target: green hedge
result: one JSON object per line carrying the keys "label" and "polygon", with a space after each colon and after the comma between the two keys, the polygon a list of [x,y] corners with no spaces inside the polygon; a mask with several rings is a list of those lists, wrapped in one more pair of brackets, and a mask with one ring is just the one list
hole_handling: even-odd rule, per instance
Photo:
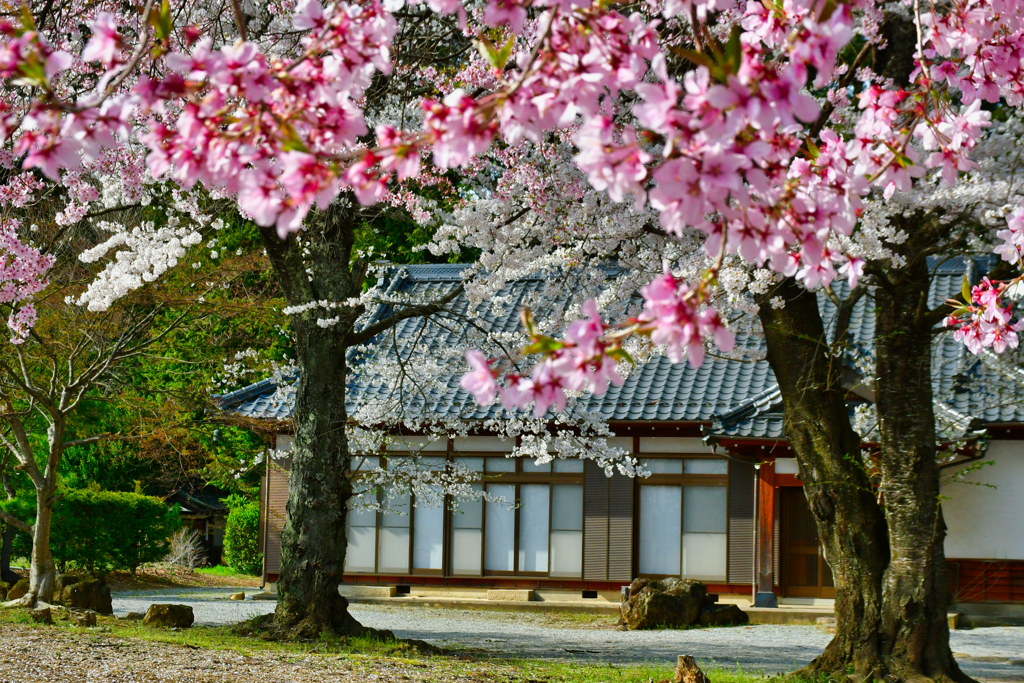
{"label": "green hedge", "polygon": [[[139,566],[164,559],[169,550],[169,537],[181,525],[177,506],[171,508],[159,498],[132,493],[83,489],[64,489],[59,491],[51,526],[51,551],[60,571],[73,567],[92,571],[121,570],[135,571]],[[35,521],[35,492],[28,491],[13,500],[3,503],[4,510],[31,524]],[[31,539],[27,534],[19,533],[14,542],[14,554],[27,557],[31,551]]]}
{"label": "green hedge", "polygon": [[261,574],[262,569],[262,555],[258,544],[259,524],[259,503],[240,500],[234,496],[227,501],[231,509],[227,518],[224,540],[224,562],[237,572],[255,575]]}

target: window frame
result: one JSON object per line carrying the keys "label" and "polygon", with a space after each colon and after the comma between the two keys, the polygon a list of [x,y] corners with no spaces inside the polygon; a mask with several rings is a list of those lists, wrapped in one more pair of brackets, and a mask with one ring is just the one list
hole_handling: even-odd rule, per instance
{"label": "window frame", "polygon": [[[552,577],[550,571],[553,494],[551,485],[584,485],[584,471],[574,472],[524,472],[525,457],[514,458],[514,470],[506,472],[487,472],[488,458],[510,459],[507,453],[477,450],[455,450],[450,443],[447,452],[433,451],[381,451],[374,455],[357,454],[352,457],[379,457],[378,466],[387,468],[388,459],[394,457],[443,457],[446,463],[454,463],[456,458],[479,457],[484,459],[484,466],[479,483],[487,490],[488,485],[513,485],[515,493],[513,556],[513,569],[509,571],[486,570],[485,565],[486,552],[487,504],[481,500],[480,574],[454,573],[451,555],[453,548],[453,513],[451,509],[451,496],[445,493],[442,539],[442,569],[422,569],[414,567],[414,555],[416,528],[415,517],[415,495],[410,492],[408,560],[408,572],[400,576],[455,578],[493,578],[516,577],[561,580],[582,580],[583,572],[582,565],[579,577],[560,575]],[[521,486],[529,484],[548,485],[548,572],[531,572],[519,571]],[[381,572],[380,567],[380,550],[384,513],[377,511],[376,516],[374,560],[374,571],[344,572],[354,576],[395,576],[395,572]],[[362,471],[354,470],[350,475],[354,481],[366,476]],[[581,535],[581,554],[585,546],[585,523]],[[377,503],[383,502],[383,491],[377,491]],[[585,509],[580,513],[585,516]]]}
{"label": "window frame", "polygon": [[[683,548],[682,539],[685,527],[684,506],[685,486],[724,486],[726,491],[725,521],[726,551],[725,564],[726,570],[722,579],[699,579],[706,582],[720,581],[727,584],[729,561],[729,527],[728,523],[729,499],[729,489],[728,458],[709,454],[677,453],[645,453],[641,452],[632,454],[639,460],[677,460],[682,462],[682,474],[653,474],[646,478],[636,480],[634,498],[634,559],[635,575],[639,578],[659,579],[672,577],[679,578],[686,578],[682,573],[683,566],[682,557]],[[679,563],[680,571],[679,575],[641,573],[640,564],[641,544],[643,540],[640,533],[641,527],[641,493],[640,488],[646,486],[672,486],[680,488],[680,559]],[[724,461],[726,465],[726,474],[685,474],[685,459],[707,459]]]}

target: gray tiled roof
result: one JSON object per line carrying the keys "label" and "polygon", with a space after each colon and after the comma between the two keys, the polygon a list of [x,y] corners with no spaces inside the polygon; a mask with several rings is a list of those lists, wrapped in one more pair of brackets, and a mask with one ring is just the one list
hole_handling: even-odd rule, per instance
{"label": "gray tiled roof", "polygon": [[[633,370],[622,387],[612,387],[602,396],[585,396],[577,402],[576,409],[597,414],[610,421],[709,422],[717,416],[715,430],[726,436],[774,439],[782,435],[775,379],[766,361],[746,362],[709,357],[700,368],[671,363],[661,356]],[[985,422],[1024,422],[1023,381],[997,381],[988,365],[983,365],[949,335],[941,335],[935,346],[935,392],[955,411],[982,417]],[[472,397],[459,387],[461,371],[449,377],[441,377],[430,390],[402,400],[427,415],[475,420],[508,416],[499,404],[480,408]],[[398,346],[414,338],[432,350],[458,345],[466,327],[455,323],[468,309],[468,301],[460,295],[449,307],[456,314],[442,326],[419,318],[409,318],[370,344],[369,354],[384,353],[397,340]],[[391,294],[429,301],[458,285],[464,265],[421,265],[403,267],[388,289]],[[222,407],[240,415],[262,419],[288,420],[291,416],[291,401],[277,398],[275,385],[267,380],[219,397]],[[514,303],[497,314],[487,306],[476,311],[479,324],[490,331],[519,331],[518,311],[524,301],[541,293],[547,284],[542,277],[531,277],[508,283],[498,296]],[[960,258],[937,265],[929,303],[935,306],[959,292],[965,266]],[[347,406],[353,413],[368,396],[384,396],[389,389],[360,376],[360,358],[351,356]],[[873,304],[867,296],[856,305],[850,329],[854,346],[871,352],[874,329]],[[740,335],[736,345],[754,349],[764,347],[763,338]],[[825,321],[833,319],[835,308],[825,296],[819,298]],[[392,308],[381,305],[370,320],[387,316]],[[845,284],[837,283],[837,294],[845,296]]]}

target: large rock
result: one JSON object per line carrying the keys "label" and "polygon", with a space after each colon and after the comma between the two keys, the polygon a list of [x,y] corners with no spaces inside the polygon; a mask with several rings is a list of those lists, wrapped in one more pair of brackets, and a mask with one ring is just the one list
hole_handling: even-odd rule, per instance
{"label": "large rock", "polygon": [[60,595],[62,603],[68,608],[78,610],[91,610],[104,615],[109,615],[113,614],[111,592],[103,582],[97,579],[91,579],[77,582],[64,588]]}
{"label": "large rock", "polygon": [[154,604],[149,607],[143,623],[148,626],[155,626],[185,628],[190,627],[194,621],[192,606],[168,604]]}
{"label": "large rock", "polygon": [[627,630],[658,628],[678,628],[690,626],[698,622],[701,609],[707,602],[707,592],[704,584],[698,581],[686,579],[667,578],[662,580],[642,579],[635,579],[630,586],[628,599],[620,602],[620,620]]}
{"label": "large rock", "polygon": [[21,578],[15,585],[11,587],[6,597],[7,601],[18,599],[25,596],[29,590],[29,579],[25,578]]}
{"label": "large rock", "polygon": [[750,622],[747,614],[735,604],[705,604],[702,608],[699,621],[702,626],[744,625]]}

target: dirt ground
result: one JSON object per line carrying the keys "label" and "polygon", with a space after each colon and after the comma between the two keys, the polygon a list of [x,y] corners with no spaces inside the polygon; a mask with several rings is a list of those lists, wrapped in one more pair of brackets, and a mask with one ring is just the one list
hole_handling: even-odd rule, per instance
{"label": "dirt ground", "polygon": [[434,664],[430,658],[414,660],[367,658],[363,661],[357,656],[298,655],[282,653],[251,654],[227,650],[215,650],[112,637],[99,633],[71,633],[58,630],[5,625],[0,627],[0,680],[4,683],[230,683],[320,683],[352,681],[382,683],[430,680],[442,683],[459,683],[482,680],[476,675],[448,675],[441,660]]}
{"label": "dirt ground", "polygon": [[260,577],[239,575],[224,576],[183,570],[174,570],[158,567],[146,567],[138,570],[134,575],[128,572],[113,572],[105,578],[112,591],[130,591],[154,588],[194,587],[259,587],[261,583]]}

